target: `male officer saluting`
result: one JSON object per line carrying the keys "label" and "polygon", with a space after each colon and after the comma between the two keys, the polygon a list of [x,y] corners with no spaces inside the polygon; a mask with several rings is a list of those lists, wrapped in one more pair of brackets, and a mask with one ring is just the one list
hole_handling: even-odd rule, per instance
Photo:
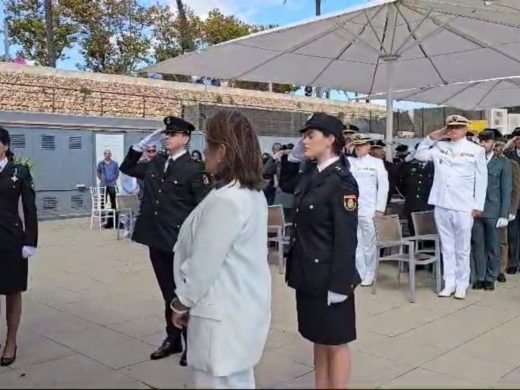
{"label": "male officer saluting", "polygon": [[[190,157],[186,150],[194,125],[180,118],[171,116],[164,119],[165,129],[160,129],[149,135],[136,145],[131,147],[120,169],[124,174],[144,180],[144,196],[132,239],[137,242],[149,247],[150,258],[164,299],[167,337],[159,348],[151,356],[152,360],[164,358],[172,354],[182,352],[181,331],[172,324],[170,303],[174,297],[175,286],[173,274],[174,248],[181,225],[190,213],[210,190],[209,180],[204,171],[204,166]],[[160,154],[150,161],[138,163],[146,146],[159,140],[163,132],[166,136],[166,145],[167,155]],[[186,350],[181,359],[181,365],[185,365]],[[182,333],[186,342],[186,332]]]}
{"label": "male officer saluting", "polygon": [[478,135],[481,146],[485,149],[488,173],[488,182],[485,205],[482,215],[474,220],[472,235],[472,263],[473,289],[483,289],[489,291],[494,290],[494,284],[500,272],[500,247],[499,228],[505,228],[508,224],[509,211],[511,204],[512,182],[512,171],[510,163],[507,158],[498,155],[494,152],[495,142],[503,136],[495,129],[486,129]]}
{"label": "male officer saluting", "polygon": [[[484,209],[487,184],[487,167],[484,149],[465,138],[469,121],[464,117],[457,115],[447,117],[447,124],[445,128],[435,131],[425,138],[418,146],[415,157],[419,161],[433,161],[435,171],[433,184],[428,203],[435,206],[434,214],[441,241],[444,266],[444,289],[438,294],[442,297],[450,297],[455,291],[455,298],[464,299],[469,286],[470,268],[471,232],[474,218],[480,215]],[[446,137],[450,137],[449,142],[439,140]]]}

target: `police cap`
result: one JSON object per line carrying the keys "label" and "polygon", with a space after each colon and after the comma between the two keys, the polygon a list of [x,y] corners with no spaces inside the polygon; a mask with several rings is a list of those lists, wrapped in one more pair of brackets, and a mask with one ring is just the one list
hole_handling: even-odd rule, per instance
{"label": "police cap", "polygon": [[479,133],[478,137],[480,141],[495,140],[499,140],[503,137],[499,130],[492,128],[486,128],[480,133]]}
{"label": "police cap", "polygon": [[318,112],[312,114],[307,120],[304,128],[299,132],[303,133],[311,129],[315,129],[320,131],[327,135],[332,135],[338,138],[342,137],[344,126],[341,120],[331,115],[322,112]]}
{"label": "police cap", "polygon": [[511,135],[512,137],[519,136],[520,136],[520,127],[516,127],[513,131]]}
{"label": "police cap", "polygon": [[400,144],[394,149],[398,152],[407,152],[408,150],[408,145],[402,144]]}
{"label": "police cap", "polygon": [[381,149],[386,147],[386,145],[382,140],[378,140],[376,141],[372,141],[371,144],[371,149]]}
{"label": "police cap", "polygon": [[187,135],[191,135],[191,132],[195,130],[195,127],[190,123],[181,118],[173,116],[169,116],[164,118],[164,123],[166,127],[163,133],[167,134],[170,133],[183,133]]}

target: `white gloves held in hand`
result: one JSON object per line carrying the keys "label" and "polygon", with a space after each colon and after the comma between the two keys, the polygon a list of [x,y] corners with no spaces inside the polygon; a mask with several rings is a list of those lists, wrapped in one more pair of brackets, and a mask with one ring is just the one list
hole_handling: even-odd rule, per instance
{"label": "white gloves held in hand", "polygon": [[329,306],[336,303],[340,303],[344,301],[349,297],[346,295],[339,294],[331,291],[328,291],[327,301],[327,305]]}
{"label": "white gloves held in hand", "polygon": [[508,219],[509,218],[499,218],[496,225],[497,228],[502,228],[507,226],[509,222]]}
{"label": "white gloves held in hand", "polygon": [[35,247],[27,246],[23,246],[22,251],[22,256],[24,259],[28,259],[30,257],[34,256],[36,253],[36,249]]}
{"label": "white gloves held in hand", "polygon": [[154,143],[155,143],[161,139],[162,133],[165,130],[161,128],[148,135],[136,145],[133,146],[136,151],[143,152],[147,146],[148,145]]}

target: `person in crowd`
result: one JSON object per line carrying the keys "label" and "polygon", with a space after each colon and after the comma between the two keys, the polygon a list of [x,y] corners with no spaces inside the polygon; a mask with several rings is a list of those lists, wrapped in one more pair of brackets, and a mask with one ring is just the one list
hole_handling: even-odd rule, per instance
{"label": "person in crowd", "polygon": [[[101,187],[105,187],[105,209],[107,206],[107,198],[109,199],[111,208],[115,210],[116,206],[117,181],[119,177],[119,166],[117,162],[112,159],[112,152],[108,149],[104,151],[104,159],[98,163],[96,171]],[[107,228],[112,228],[115,222],[110,218],[104,227]]]}
{"label": "person in crowd", "polygon": [[292,144],[282,146],[280,151],[273,155],[271,159],[265,164],[263,172],[264,176],[273,176],[274,181],[274,185],[276,189],[274,204],[278,204],[282,205],[286,222],[291,222],[293,210],[294,192],[300,176],[300,163],[290,161],[288,157],[294,147]]}
{"label": "person in crowd", "polygon": [[[295,208],[294,227],[287,262],[286,282],[296,290],[297,315],[299,333],[306,339],[314,343],[315,387],[319,389],[347,388],[351,370],[351,359],[348,343],[356,339],[354,288],[361,282],[354,262],[357,243],[358,188],[354,178],[344,164],[344,160],[340,158],[345,146],[342,134],[343,124],[339,119],[324,113],[315,113],[307,121],[303,131],[303,142],[304,158],[316,160],[307,164],[295,194]],[[299,154],[292,157],[301,161],[303,156]]]}
{"label": "person in crowd", "polygon": [[[145,146],[145,152],[141,157],[138,163],[145,163],[151,161],[157,154],[157,148],[155,144],[150,144]],[[139,178],[137,178],[137,182],[139,189],[138,193],[138,197],[139,203],[141,203],[143,199],[144,193],[144,180]]]}
{"label": "person in crowd", "polygon": [[370,156],[381,159],[388,174],[389,189],[388,190],[387,204],[390,203],[391,198],[396,192],[396,184],[398,172],[394,163],[387,161],[386,156],[386,144],[382,140],[378,140],[372,142],[370,150]]}
{"label": "person in crowd", "polygon": [[[516,160],[508,158],[509,163],[511,164],[512,172],[512,184],[511,203],[508,220],[509,222],[508,227],[499,229],[500,241],[500,247],[501,259],[500,272],[497,278],[497,282],[504,283],[508,280],[505,275],[510,256],[509,249],[508,234],[513,224],[513,229],[517,227],[516,215],[520,206],[520,165]],[[495,145],[495,153],[499,156],[503,156],[507,158],[503,153],[505,142],[503,141],[497,141]]]}
{"label": "person in crowd", "polygon": [[408,145],[400,144],[394,149],[396,153],[393,161],[397,171],[398,170],[401,164],[405,163],[406,158],[409,154],[409,149]]}
{"label": "person in crowd", "polygon": [[[260,148],[259,141],[248,119],[239,112],[221,111],[209,120],[206,127],[206,169],[215,177],[216,187],[190,215],[182,226],[175,249],[176,258],[174,272],[176,287],[176,297],[172,302],[173,322],[178,328],[188,325],[188,364],[193,372],[193,385],[197,388],[225,388],[248,389],[255,388],[254,366],[260,361],[270,327],[271,313],[271,279],[267,256],[267,204],[261,189],[263,184]],[[223,222],[227,228],[222,229]]]}
{"label": "person in crowd", "polygon": [[265,166],[265,165],[269,160],[271,157],[272,156],[268,153],[266,152],[262,154],[262,165]]}
{"label": "person in crowd", "polygon": [[[517,273],[520,260],[520,207],[516,212],[516,218],[509,223],[508,230],[509,256],[508,265],[506,269],[506,274],[515,274]],[[520,164],[520,128],[515,128],[511,135],[511,139],[506,144],[504,148],[504,155],[511,160]]]}
{"label": "person in crowd", "polygon": [[[263,178],[268,182],[264,189],[264,193],[268,204],[270,206],[274,204],[277,190],[276,184],[275,180],[277,180],[276,175],[277,170],[279,170],[279,164],[277,165],[277,169],[273,170],[271,167],[267,172],[265,166],[270,162],[270,157],[264,164]],[[277,142],[272,145],[272,152],[271,156],[276,156],[282,147],[282,143]]]}
{"label": "person in crowd", "polygon": [[402,163],[398,172],[396,187],[403,196],[405,201],[404,206],[404,210],[407,217],[410,234],[414,237],[415,233],[411,213],[432,210],[434,207],[428,204],[429,195],[433,184],[434,170],[433,161],[423,162],[414,158],[415,151],[408,155],[405,162]]}
{"label": "person in crowd", "polygon": [[354,146],[352,142],[354,138],[359,132],[359,128],[356,126],[351,124],[347,124],[346,126],[345,124],[345,128],[343,131],[343,135],[345,142],[345,146],[344,153],[347,157],[349,156],[353,156],[354,150]]}
{"label": "person in crowd", "polygon": [[[14,160],[14,155],[11,150],[10,133],[5,129],[0,127],[0,295],[6,295],[6,303],[7,335],[0,361],[0,366],[9,366],[15,362],[17,351],[17,337],[22,311],[22,292],[27,291],[28,271],[28,258],[36,254],[38,235],[37,211],[35,201],[35,192],[32,178],[29,170],[25,165],[17,164]],[[20,198],[22,207],[24,220],[23,224],[19,214],[19,206]]]}
{"label": "person in crowd", "polygon": [[199,150],[195,150],[191,152],[191,157],[193,160],[202,162],[203,161],[203,157],[201,152]]}
{"label": "person in crowd", "polygon": [[500,246],[499,229],[507,228],[510,206],[511,208],[512,174],[511,165],[507,158],[497,155],[494,150],[496,141],[503,137],[497,129],[485,129],[478,136],[481,145],[484,149],[486,154],[488,178],[486,197],[483,213],[474,219],[471,238],[472,259],[471,270],[473,283],[472,288],[477,290],[482,289],[489,291],[495,290],[495,282],[500,272]]}
{"label": "person in crowd", "polygon": [[[167,337],[159,348],[150,355],[152,360],[161,359],[173,354],[182,352],[181,331],[172,324],[170,303],[175,296],[175,284],[173,276],[174,256],[172,250],[176,242],[181,225],[191,212],[202,200],[210,190],[210,183],[202,164],[192,159],[185,148],[195,127],[181,118],[171,116],[164,118],[165,128],[157,130],[129,149],[120,169],[124,174],[144,180],[144,197],[135,226],[132,238],[135,242],[148,246],[150,259],[164,299]],[[147,145],[157,142],[163,133],[166,135],[166,145],[167,155],[159,154],[150,161],[138,163]],[[186,348],[181,359],[181,366],[186,364]],[[186,340],[186,332],[182,333]]]}
{"label": "person in crowd", "polygon": [[357,271],[362,279],[361,286],[371,286],[375,277],[376,259],[376,238],[374,218],[383,216],[386,208],[388,197],[389,187],[388,174],[381,159],[373,157],[369,154],[371,138],[367,137],[361,136],[353,141],[355,148],[355,157],[349,157],[350,169],[359,187],[359,205],[357,231],[357,238],[358,244],[356,254],[356,261]]}
{"label": "person in crowd", "polygon": [[[419,145],[415,154],[415,158],[420,161],[433,161],[435,170],[433,184],[428,203],[434,206],[434,215],[441,242],[441,249],[444,267],[444,289],[439,293],[439,297],[449,297],[454,294],[456,299],[465,299],[470,279],[470,265],[471,233],[474,218],[480,216],[484,208],[487,184],[487,166],[484,148],[469,141],[465,137],[469,121],[465,117],[458,115],[452,115],[447,118],[445,128],[432,132]],[[449,136],[450,141],[438,141]]]}

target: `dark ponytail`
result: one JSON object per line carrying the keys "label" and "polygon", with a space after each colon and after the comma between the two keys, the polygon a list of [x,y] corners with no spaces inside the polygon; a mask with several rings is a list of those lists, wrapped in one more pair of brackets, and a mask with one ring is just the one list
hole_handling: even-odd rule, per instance
{"label": "dark ponytail", "polygon": [[9,132],[5,129],[1,127],[0,128],[0,143],[1,143],[9,148],[6,153],[6,156],[9,161],[13,161],[14,159],[14,154],[11,150],[10,147],[11,143],[10,136]]}
{"label": "dark ponytail", "polygon": [[14,153],[9,149],[8,149],[6,153],[6,157],[8,161],[13,162],[15,157]]}

